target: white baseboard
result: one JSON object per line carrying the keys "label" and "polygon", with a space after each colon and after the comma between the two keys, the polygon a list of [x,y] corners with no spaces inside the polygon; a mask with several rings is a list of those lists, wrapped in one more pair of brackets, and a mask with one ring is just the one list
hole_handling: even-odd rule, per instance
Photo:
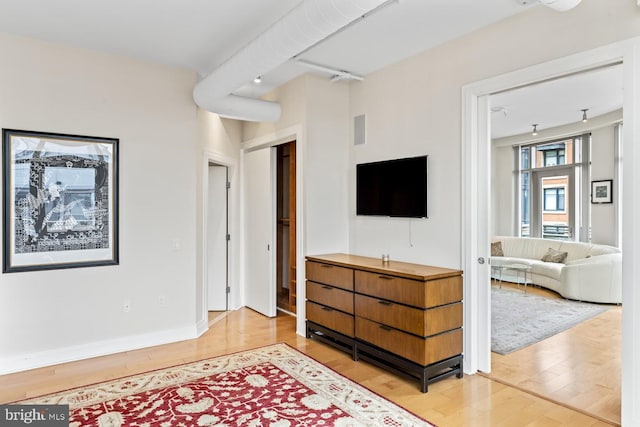
{"label": "white baseboard", "polygon": [[202,319],[197,323],[196,328],[196,333],[198,337],[199,337],[206,332],[209,328],[209,326],[208,319]]}
{"label": "white baseboard", "polygon": [[206,331],[207,325],[204,321],[204,331],[200,322],[195,325],[144,334],[135,335],[108,340],[77,345],[10,357],[0,358],[0,375],[12,373],[95,357],[170,343],[196,338]]}

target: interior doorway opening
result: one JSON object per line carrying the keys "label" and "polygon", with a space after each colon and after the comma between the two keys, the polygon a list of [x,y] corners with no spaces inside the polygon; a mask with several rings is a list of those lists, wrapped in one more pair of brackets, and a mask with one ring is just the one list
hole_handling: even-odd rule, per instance
{"label": "interior doorway opening", "polygon": [[[600,173],[614,174],[614,164],[619,160],[614,148],[614,137],[617,119],[609,122],[612,112],[605,118],[594,117],[587,123],[570,122],[546,129],[545,135],[523,133],[494,140],[488,164],[492,166],[491,199],[489,204],[493,207],[491,235],[511,235],[520,237],[591,242],[592,221],[589,200],[591,187],[589,182]],[[605,313],[526,347],[507,353],[490,353],[490,369],[486,375],[495,380],[535,394],[614,424],[621,421],[621,342],[622,308],[612,305]],[[609,244],[617,233],[615,221],[596,221],[596,229],[608,228],[605,234],[611,237],[603,242],[595,238],[594,243]],[[529,293],[550,300],[563,301],[562,296],[543,287],[532,287],[530,282]],[[505,286],[501,282],[488,284],[492,294],[505,287],[513,293],[525,292],[516,284]],[[497,225],[507,222],[512,232],[496,232]],[[557,83],[580,75],[575,74],[553,80]],[[567,355],[581,354],[581,363]],[[495,305],[490,308],[500,315],[501,307]],[[489,106],[498,103],[492,93]],[[591,155],[592,143],[597,155],[593,160]],[[598,389],[598,396],[590,396],[589,392]],[[498,191],[511,185],[513,191]],[[597,131],[596,137],[592,138],[591,130]],[[509,210],[496,208],[511,205]],[[606,364],[599,364],[597,360],[607,360]],[[549,97],[548,102],[552,105],[554,100]],[[503,90],[498,96],[509,93]],[[500,178],[509,183],[499,183]],[[620,105],[620,121],[623,113]]]}
{"label": "interior doorway opening", "polygon": [[277,309],[283,311],[294,314],[296,313],[297,294],[296,241],[296,145],[294,140],[277,146],[276,153],[276,199],[277,203],[276,214],[276,277]]}
{"label": "interior doorway opening", "polygon": [[229,171],[227,166],[209,163],[208,168],[207,213],[207,235],[205,236],[207,244],[207,309],[209,313],[208,319],[210,325],[221,318],[227,311],[229,307],[228,295],[230,291],[229,280],[229,242],[230,238],[229,231],[228,198],[229,186]]}

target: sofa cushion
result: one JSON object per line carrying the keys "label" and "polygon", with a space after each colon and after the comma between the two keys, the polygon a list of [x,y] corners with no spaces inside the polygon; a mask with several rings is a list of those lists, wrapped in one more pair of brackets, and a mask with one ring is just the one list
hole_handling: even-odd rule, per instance
{"label": "sofa cushion", "polygon": [[540,260],[546,253],[549,247],[559,250],[562,243],[561,241],[555,241],[547,239],[533,238],[505,237],[500,237],[499,240],[502,241],[502,246],[505,256]]}
{"label": "sofa cushion", "polygon": [[554,250],[556,249],[550,248],[549,248],[547,252],[541,259],[541,261],[553,263],[564,263],[567,257],[568,253],[564,251]]}
{"label": "sofa cushion", "polygon": [[589,256],[595,256],[614,253],[618,253],[622,252],[618,248],[606,245],[594,244],[593,246],[592,244],[589,252]]}
{"label": "sofa cushion", "polygon": [[548,277],[556,280],[560,280],[564,264],[560,263],[538,261],[530,265],[532,266],[531,273],[535,274]]}
{"label": "sofa cushion", "polygon": [[500,257],[504,256],[504,254],[502,248],[502,243],[499,241],[495,242],[491,242],[491,256],[500,256]]}
{"label": "sofa cushion", "polygon": [[564,241],[559,249],[568,253],[567,259],[566,257],[565,262],[586,258],[593,255],[591,252],[594,246],[593,244],[580,242]]}

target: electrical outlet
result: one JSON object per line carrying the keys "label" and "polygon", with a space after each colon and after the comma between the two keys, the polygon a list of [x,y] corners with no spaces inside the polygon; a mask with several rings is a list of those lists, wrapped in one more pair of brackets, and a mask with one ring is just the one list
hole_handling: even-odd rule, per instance
{"label": "electrical outlet", "polygon": [[158,302],[161,307],[165,307],[167,304],[166,296],[164,295],[160,295],[158,298]]}
{"label": "electrical outlet", "polygon": [[131,301],[129,300],[125,300],[123,304],[123,312],[126,313],[130,312],[131,310]]}

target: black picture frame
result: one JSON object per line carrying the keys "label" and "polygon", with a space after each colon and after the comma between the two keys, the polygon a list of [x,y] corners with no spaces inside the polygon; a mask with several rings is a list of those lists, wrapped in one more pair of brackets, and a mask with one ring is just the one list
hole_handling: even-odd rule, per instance
{"label": "black picture frame", "polygon": [[613,187],[612,184],[613,180],[609,179],[610,180],[603,180],[591,181],[591,204],[609,204],[613,202],[612,197],[612,191]]}
{"label": "black picture frame", "polygon": [[119,265],[119,230],[118,151],[119,139],[10,129],[2,129],[3,227],[3,273],[112,265]]}

